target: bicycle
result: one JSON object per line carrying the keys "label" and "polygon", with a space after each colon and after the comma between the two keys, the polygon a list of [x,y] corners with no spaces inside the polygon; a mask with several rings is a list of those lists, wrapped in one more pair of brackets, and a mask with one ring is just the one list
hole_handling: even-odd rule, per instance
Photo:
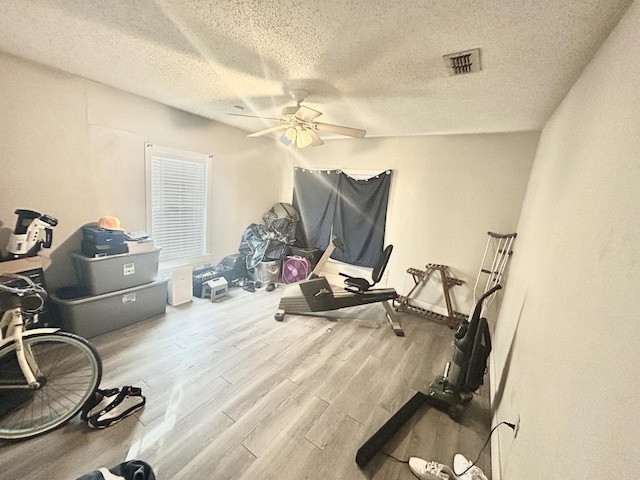
{"label": "bicycle", "polygon": [[26,286],[10,286],[0,281],[0,312],[4,310],[0,324],[0,439],[11,440],[24,439],[45,433],[63,425],[76,415],[93,395],[99,385],[102,375],[102,362],[99,354],[93,345],[83,338],[56,328],[38,328],[28,329],[37,313],[43,310],[47,292],[26,276],[2,273],[0,277],[8,279],[20,279]]}

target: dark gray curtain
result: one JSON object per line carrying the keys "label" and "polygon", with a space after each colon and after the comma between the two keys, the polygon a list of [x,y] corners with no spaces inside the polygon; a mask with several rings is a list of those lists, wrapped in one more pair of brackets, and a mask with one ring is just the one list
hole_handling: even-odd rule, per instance
{"label": "dark gray curtain", "polygon": [[298,212],[300,217],[296,239],[305,246],[324,250],[328,246],[333,229],[333,224],[336,207],[336,201],[339,176],[336,171],[316,171],[296,168],[294,170],[294,183],[293,206]]}
{"label": "dark gray curtain", "polygon": [[296,168],[294,172],[294,197],[293,204],[301,216],[301,231],[298,238],[309,247],[326,248],[332,234],[338,235],[345,246],[345,252],[335,250],[332,258],[351,264],[368,267],[374,267],[384,248],[384,238],[388,200],[391,181],[391,171],[383,172],[367,180],[357,180],[338,170],[327,170],[321,171]]}

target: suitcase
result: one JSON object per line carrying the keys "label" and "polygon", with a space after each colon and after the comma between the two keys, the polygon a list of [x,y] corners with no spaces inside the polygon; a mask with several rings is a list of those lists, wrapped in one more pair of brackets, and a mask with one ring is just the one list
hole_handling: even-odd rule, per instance
{"label": "suitcase", "polygon": [[123,243],[103,245],[98,245],[86,240],[81,240],[81,250],[84,255],[94,258],[129,253],[128,243]]}
{"label": "suitcase", "polygon": [[120,244],[125,243],[125,236],[124,231],[107,230],[96,226],[83,226],[82,229],[83,239],[96,245],[103,245]]}
{"label": "suitcase", "polygon": [[222,265],[228,267],[232,269],[241,270],[246,267],[245,260],[245,255],[239,254],[233,254],[227,256],[222,259],[218,265]]}
{"label": "suitcase", "polygon": [[306,258],[310,261],[312,269],[314,268],[322,256],[323,251],[317,248],[309,248],[290,246],[291,256],[297,256],[301,257]]}
{"label": "suitcase", "polygon": [[218,265],[216,265],[215,270],[219,275],[217,276],[222,276],[227,280],[229,287],[233,286],[240,280],[247,278],[248,274],[246,266],[246,259],[245,255],[239,254],[232,254],[223,258]]}

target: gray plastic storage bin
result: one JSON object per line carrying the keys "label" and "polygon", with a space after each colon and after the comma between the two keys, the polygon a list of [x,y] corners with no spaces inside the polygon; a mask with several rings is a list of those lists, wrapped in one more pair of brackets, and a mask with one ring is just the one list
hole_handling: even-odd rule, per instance
{"label": "gray plastic storage bin", "polygon": [[133,253],[94,258],[87,257],[81,254],[72,253],[79,286],[86,289],[89,294],[98,295],[137,286],[154,281],[157,275],[159,262],[159,248],[147,252]]}
{"label": "gray plastic storage bin", "polygon": [[168,278],[160,278],[154,282],[140,286],[100,295],[70,300],[63,300],[54,295],[50,296],[56,308],[63,329],[77,334],[83,337],[88,338],[118,329],[149,318],[164,313],[166,308]]}

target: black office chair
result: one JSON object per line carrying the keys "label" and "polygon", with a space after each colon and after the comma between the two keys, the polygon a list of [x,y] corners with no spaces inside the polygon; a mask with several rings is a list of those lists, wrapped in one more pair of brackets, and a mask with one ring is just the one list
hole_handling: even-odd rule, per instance
{"label": "black office chair", "polygon": [[352,292],[359,293],[367,291],[380,281],[385,270],[393,249],[393,245],[388,245],[382,253],[372,272],[372,277],[373,283],[369,283],[367,279],[351,276],[341,272],[340,271],[339,275],[347,277],[344,282],[346,286],[345,289]]}

